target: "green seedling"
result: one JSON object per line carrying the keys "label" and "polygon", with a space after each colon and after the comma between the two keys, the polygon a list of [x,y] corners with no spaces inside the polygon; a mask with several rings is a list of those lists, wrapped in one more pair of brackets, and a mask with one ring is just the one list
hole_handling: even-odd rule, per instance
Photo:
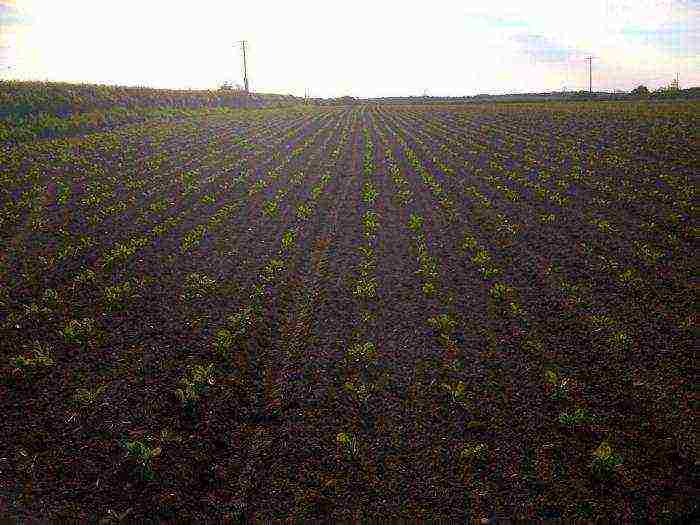
{"label": "green seedling", "polygon": [[200,225],[185,235],[181,243],[181,252],[185,253],[189,251],[200,244],[204,237],[206,231],[206,227],[204,225]]}
{"label": "green seedling", "polygon": [[213,377],[213,364],[211,364],[206,368],[202,365],[196,365],[188,371],[190,377],[186,376],[180,380],[182,387],[175,390],[175,396],[181,401],[186,412],[191,415],[193,413],[196,402],[199,400],[201,395],[205,392],[209,385],[213,385],[216,381]]}
{"label": "green seedling", "polygon": [[282,248],[285,250],[290,250],[294,245],[296,241],[296,237],[297,233],[293,230],[289,230],[284,233],[282,240]]}
{"label": "green seedling", "polygon": [[82,408],[87,408],[93,406],[99,397],[104,391],[108,385],[100,385],[93,390],[82,388],[78,388],[75,393],[73,399],[74,403]]}
{"label": "green seedling", "polygon": [[264,268],[263,271],[262,280],[270,284],[274,279],[276,275],[280,274],[284,271],[285,267],[284,263],[281,259],[275,258],[270,261]]}
{"label": "green seedling", "polygon": [[563,426],[571,428],[586,425],[592,422],[593,418],[585,408],[579,406],[574,412],[562,411],[558,418],[559,423]]}
{"label": "green seedling", "polygon": [[154,477],[151,466],[152,459],[160,455],[161,451],[161,447],[153,448],[139,441],[125,441],[121,444],[127,451],[127,456],[136,461],[139,468],[139,474],[143,480],[152,480]]}
{"label": "green seedling", "polygon": [[185,300],[203,299],[211,295],[216,291],[217,285],[216,281],[212,278],[204,274],[198,273],[191,273],[186,277],[181,298]]}
{"label": "green seedling", "polygon": [[278,204],[277,200],[271,200],[266,202],[263,206],[264,210],[263,209],[264,213],[270,217],[273,217],[277,215],[279,210],[278,209]]}
{"label": "green seedling", "polygon": [[486,461],[488,454],[488,449],[485,443],[470,443],[465,445],[460,452],[460,459],[465,462],[475,462],[477,463]]}
{"label": "green seedling", "polygon": [[9,360],[10,365],[13,369],[13,373],[26,376],[31,376],[33,371],[40,367],[48,367],[53,366],[55,362],[51,355],[51,347],[47,344],[42,345],[39,341],[34,341],[28,352],[23,355],[14,357]]}
{"label": "green seedling", "polygon": [[447,335],[451,334],[456,326],[456,321],[448,314],[441,314],[433,317],[428,320],[428,324],[436,330],[442,335]]}
{"label": "green seedling", "polygon": [[362,192],[362,198],[366,204],[372,204],[376,198],[379,194],[378,190],[374,187],[371,181],[365,182]]}
{"label": "green seedling", "polygon": [[84,344],[95,331],[95,320],[91,318],[84,318],[81,320],[70,320],[63,329],[59,332],[69,344]]}
{"label": "green seedling", "polygon": [[512,288],[503,283],[497,283],[494,283],[489,291],[491,297],[496,301],[500,303],[505,301],[507,297],[513,290]]}
{"label": "green seedling", "polygon": [[308,204],[300,204],[297,209],[297,215],[300,219],[305,220],[307,220],[312,214],[312,209],[310,205]]}
{"label": "green seedling", "polygon": [[365,344],[357,343],[355,344],[348,349],[346,353],[348,360],[356,362],[359,362],[363,360],[373,360],[376,356],[376,349],[374,343],[370,342],[363,343]]}
{"label": "green seedling", "polygon": [[336,438],[336,442],[348,453],[353,456],[357,453],[357,441],[355,437],[348,433],[342,432],[337,434]]}
{"label": "green seedling", "polygon": [[446,383],[442,383],[441,386],[444,389],[449,393],[453,402],[464,405],[467,403],[466,393],[465,386],[464,382],[458,381],[456,384],[452,385]]}
{"label": "green seedling", "polygon": [[372,277],[366,277],[358,280],[354,289],[353,294],[357,296],[367,298],[371,298],[376,296],[376,278]]}
{"label": "green seedling", "polygon": [[370,396],[375,389],[375,385],[371,383],[364,383],[360,381],[353,382],[346,382],[343,388],[357,399],[363,403],[367,402]]}
{"label": "green seedling", "polygon": [[133,294],[133,288],[131,282],[127,281],[123,283],[114,285],[105,289],[105,304],[107,309],[111,311],[123,310],[126,306],[126,303]]}
{"label": "green seedling", "polygon": [[363,217],[363,223],[365,231],[365,235],[369,237],[373,236],[379,226],[377,214],[371,210],[368,210]]}
{"label": "green seedling", "polygon": [[422,228],[423,223],[424,219],[420,216],[412,213],[409,219],[409,227],[412,231],[417,232]]}
{"label": "green seedling", "polygon": [[249,334],[255,318],[255,312],[253,307],[249,306],[243,308],[237,313],[227,317],[226,321],[232,335],[235,340],[240,340]]}
{"label": "green seedling", "polygon": [[475,238],[471,235],[467,233],[465,233],[465,235],[464,239],[462,243],[462,248],[466,250],[476,250],[478,246],[478,244]]}
{"label": "green seedling", "polygon": [[545,375],[547,384],[550,385],[552,398],[556,400],[564,399],[568,394],[570,383],[570,379],[560,377],[556,370],[552,369],[547,369]]}
{"label": "green seedling", "polygon": [[594,475],[599,478],[609,478],[618,466],[622,465],[623,461],[620,455],[613,453],[612,447],[610,445],[607,441],[603,441],[597,449],[593,453],[594,458],[590,465]]}
{"label": "green seedling", "polygon": [[224,358],[228,356],[230,351],[234,344],[235,339],[231,331],[225,329],[221,329],[216,332],[214,347],[217,353]]}

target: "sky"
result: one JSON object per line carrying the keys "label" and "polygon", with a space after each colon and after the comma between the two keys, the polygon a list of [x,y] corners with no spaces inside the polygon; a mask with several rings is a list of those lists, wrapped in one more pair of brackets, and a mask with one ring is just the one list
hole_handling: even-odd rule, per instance
{"label": "sky", "polygon": [[215,89],[225,81],[243,84],[239,39],[247,40],[246,51],[251,91],[318,97],[354,96],[359,97],[406,96],[461,96],[588,89],[589,72],[586,56],[593,56],[593,90],[630,90],[642,84],[653,90],[668,85],[678,73],[681,87],[700,86],[700,0],[470,0],[437,0],[418,2],[407,0],[301,1],[157,0],[0,0],[0,78],[63,81],[173,88]]}

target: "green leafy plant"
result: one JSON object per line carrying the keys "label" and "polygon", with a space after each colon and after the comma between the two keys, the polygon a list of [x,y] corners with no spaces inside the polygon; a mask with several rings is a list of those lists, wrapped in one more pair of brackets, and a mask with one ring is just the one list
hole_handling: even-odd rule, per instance
{"label": "green leafy plant", "polygon": [[611,446],[607,441],[603,441],[593,453],[594,458],[590,465],[594,475],[599,478],[606,478],[612,475],[612,474],[618,466],[622,465],[623,461],[621,456],[614,453]]}
{"label": "green leafy plant", "polygon": [[181,243],[181,252],[184,253],[199,245],[203,239],[206,231],[206,227],[201,224],[186,234],[185,235]]}
{"label": "green leafy plant", "polygon": [[346,352],[347,360],[358,362],[364,360],[373,360],[376,356],[376,349],[374,343],[370,342],[365,342],[364,344],[360,343],[356,343],[349,348]]}
{"label": "green leafy plant", "polygon": [[273,281],[275,276],[283,272],[285,268],[284,262],[280,259],[274,258],[264,267],[263,272],[262,278],[265,282],[269,283]]}
{"label": "green leafy plant", "polygon": [[182,296],[180,297],[184,300],[202,299],[213,294],[216,290],[217,286],[217,282],[213,278],[201,273],[190,273],[185,279]]}
{"label": "green leafy plant", "polygon": [[32,375],[33,371],[40,367],[49,367],[54,366],[55,362],[51,355],[51,347],[47,344],[42,344],[38,341],[34,341],[28,351],[23,355],[10,358],[9,362],[15,374],[23,375],[28,377]]}
{"label": "green leafy plant", "polygon": [[561,377],[555,369],[550,368],[545,371],[545,375],[546,383],[549,385],[551,392],[552,399],[559,400],[564,398],[568,395],[570,383],[570,379]]}
{"label": "green leafy plant", "polygon": [[436,330],[442,335],[448,335],[452,333],[457,324],[455,320],[448,314],[441,314],[428,319],[428,324]]}
{"label": "green leafy plant", "polygon": [[189,376],[186,374],[180,381],[182,388],[176,389],[175,394],[177,398],[181,401],[186,412],[191,415],[193,413],[196,402],[209,386],[207,385],[212,385],[216,382],[213,376],[213,364],[210,364],[207,368],[202,365],[196,365],[189,369]]}
{"label": "green leafy plant", "polygon": [[573,427],[586,425],[591,423],[593,419],[591,415],[585,407],[579,407],[573,411],[562,411],[557,419],[562,426],[569,427]]}
{"label": "green leafy plant", "polygon": [[122,310],[126,307],[127,301],[133,296],[133,287],[131,282],[125,280],[125,282],[105,288],[104,296],[105,298],[105,305],[108,310],[113,311]]}
{"label": "green leafy plant", "polygon": [[464,382],[460,381],[454,384],[442,383],[441,386],[444,389],[449,393],[453,402],[463,405],[467,405],[466,388]]}
{"label": "green leafy plant", "polygon": [[503,283],[496,282],[498,283],[494,283],[489,291],[490,295],[495,301],[500,302],[504,302],[508,296],[512,293],[512,288]]}
{"label": "green leafy plant", "polygon": [[138,466],[138,470],[140,475],[143,480],[152,480],[154,476],[152,469],[152,459],[160,455],[161,451],[161,447],[152,448],[138,440],[136,441],[123,441],[122,446],[126,449],[128,457],[136,462]]}
{"label": "green leafy plant", "polygon": [[353,456],[357,453],[357,441],[355,437],[348,433],[344,432],[341,432],[336,435],[336,442],[348,453]]}
{"label": "green leafy plant", "polygon": [[361,402],[366,403],[373,391],[375,391],[375,385],[371,383],[364,383],[358,380],[351,382],[346,382],[343,388]]}
{"label": "green leafy plant", "polygon": [[282,243],[282,248],[285,250],[289,250],[293,247],[296,240],[297,232],[293,230],[288,230],[283,234]]}
{"label": "green leafy plant", "polygon": [[164,198],[152,203],[148,207],[150,211],[154,213],[158,213],[166,210],[169,206],[170,205],[167,199]]}
{"label": "green leafy plant", "polygon": [[55,308],[59,304],[60,300],[58,293],[55,289],[51,288],[47,288],[44,292],[42,298],[45,303],[50,306]]}
{"label": "green leafy plant", "polygon": [[249,334],[255,318],[255,311],[252,306],[242,307],[240,311],[227,317],[227,324],[234,339],[238,340],[243,338]]}
{"label": "green leafy plant", "polygon": [[226,358],[234,344],[235,339],[231,331],[226,329],[221,329],[216,332],[214,345],[217,353],[223,357]]}
{"label": "green leafy plant", "polygon": [[276,199],[272,199],[274,200],[266,201],[263,207],[264,213],[270,217],[275,217],[278,213],[278,203]]}
{"label": "green leafy plant", "polygon": [[376,296],[376,278],[368,276],[362,278],[357,281],[354,289],[353,294],[357,296],[367,298],[371,298]]}
{"label": "green leafy plant", "polygon": [[71,188],[69,184],[65,183],[61,183],[57,185],[57,203],[61,205],[65,204],[70,199],[71,193]]}
{"label": "green leafy plant", "polygon": [[486,461],[488,454],[488,448],[486,444],[482,443],[468,443],[461,449],[460,454],[460,460],[467,462],[478,463]]}
{"label": "green leafy plant", "polygon": [[424,219],[420,216],[415,214],[411,214],[409,220],[409,228],[415,232],[419,232],[422,227]]}
{"label": "green leafy plant", "polygon": [[85,388],[78,388],[73,396],[73,400],[75,404],[82,408],[87,408],[94,405],[94,404],[107,387],[107,385],[99,385],[93,390]]}
{"label": "green leafy plant", "polygon": [[369,204],[373,203],[376,198],[379,194],[378,190],[374,186],[371,181],[367,181],[363,187],[362,194],[362,198],[365,202],[365,203]]}
{"label": "green leafy plant", "polygon": [[297,215],[300,219],[305,220],[306,220],[312,215],[312,211],[313,211],[310,205],[306,203],[301,203],[297,208]]}
{"label": "green leafy plant", "polygon": [[63,336],[66,342],[73,344],[85,344],[90,337],[95,331],[95,320],[91,318],[84,318],[80,320],[70,320],[59,333]]}
{"label": "green leafy plant", "polygon": [[365,231],[365,235],[368,237],[372,237],[378,228],[379,227],[378,218],[377,214],[371,210],[368,210],[364,215],[362,219]]}

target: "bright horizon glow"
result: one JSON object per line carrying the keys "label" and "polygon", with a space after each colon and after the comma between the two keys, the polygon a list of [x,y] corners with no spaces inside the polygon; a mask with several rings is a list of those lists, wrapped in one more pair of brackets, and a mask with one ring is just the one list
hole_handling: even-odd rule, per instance
{"label": "bright horizon glow", "polygon": [[593,89],[601,91],[630,90],[643,83],[651,90],[668,85],[679,74],[681,87],[700,86],[700,0],[590,0],[586,2],[499,0],[484,2],[437,0],[429,4],[393,1],[244,3],[210,0],[191,2],[121,0],[117,2],[86,0],[0,0],[0,78],[61,81],[171,88],[217,89],[224,81],[243,84],[240,51],[235,40],[247,39],[248,77],[253,92],[334,97],[348,95],[359,97],[404,96],[456,96],[588,89],[588,65],[584,58],[593,54]]}

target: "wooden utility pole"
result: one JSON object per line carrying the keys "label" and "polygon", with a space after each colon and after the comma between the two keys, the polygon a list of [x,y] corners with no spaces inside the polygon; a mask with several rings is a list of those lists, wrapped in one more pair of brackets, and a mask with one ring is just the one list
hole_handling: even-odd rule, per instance
{"label": "wooden utility pole", "polygon": [[244,87],[246,94],[249,94],[249,87],[247,73],[246,52],[245,48],[246,44],[246,40],[242,40],[237,42],[241,44],[242,48],[243,71],[244,75]]}
{"label": "wooden utility pole", "polygon": [[597,57],[590,56],[585,59],[589,61],[589,92],[592,97],[592,60]]}

